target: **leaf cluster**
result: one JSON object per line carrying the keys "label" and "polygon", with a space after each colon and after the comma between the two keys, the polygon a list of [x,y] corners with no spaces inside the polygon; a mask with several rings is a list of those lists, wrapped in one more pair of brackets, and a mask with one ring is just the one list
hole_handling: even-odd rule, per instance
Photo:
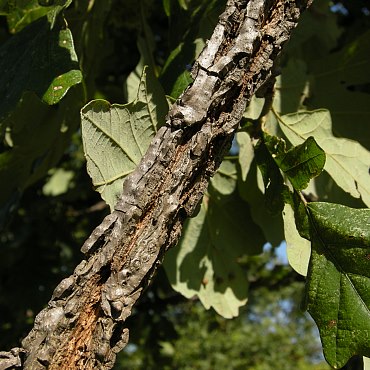
{"label": "leaf cluster", "polygon": [[[88,171],[94,186],[111,208],[118,198],[124,179],[137,165],[158,128],[163,124],[168,107],[192,81],[188,71],[210,35],[225,4],[223,0],[163,0],[161,7],[152,0],[128,1],[33,1],[0,1],[1,28],[0,33],[0,154],[0,222],[2,250],[2,289],[7,293],[16,286],[28,286],[17,279],[28,275],[36,276],[29,291],[40,290],[40,296],[22,294],[22,289],[1,303],[5,319],[2,330],[13,333],[10,342],[20,335],[62,274],[69,272],[80,257],[76,251],[98,218],[107,211],[92,192],[85,175],[81,138]],[[369,294],[370,216],[368,207],[370,203],[369,149],[370,89],[368,8],[354,2],[316,0],[299,25],[281,59],[281,73],[276,80],[274,90],[252,100],[244,115],[232,149],[211,181],[198,214],[187,222],[179,246],[166,255],[165,270],[173,288],[187,298],[197,297],[204,307],[213,309],[225,318],[237,317],[250,297],[249,289],[256,281],[285,280],[277,271],[270,275],[253,265],[268,242],[274,249],[285,239],[289,263],[297,273],[306,276],[305,305],[318,325],[327,361],[336,368],[343,366],[354,354],[369,356]],[[181,312],[205,325],[205,313],[182,302]],[[10,324],[23,313],[10,311],[11,303],[16,301],[26,314],[17,331]],[[178,353],[177,346],[191,346],[180,341],[173,344],[164,341],[160,346],[162,353]],[[181,367],[195,352],[172,360]],[[238,336],[237,324],[230,324],[228,331]],[[183,337],[194,334],[189,324]],[[274,327],[270,322],[260,331]],[[258,360],[251,368],[261,368]],[[210,341],[204,326],[205,340]],[[45,277],[51,271],[53,279]]]}

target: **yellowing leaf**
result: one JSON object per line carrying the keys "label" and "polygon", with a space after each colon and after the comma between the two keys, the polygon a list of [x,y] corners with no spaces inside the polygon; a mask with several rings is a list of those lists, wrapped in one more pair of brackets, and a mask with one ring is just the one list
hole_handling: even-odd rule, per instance
{"label": "yellowing leaf", "polygon": [[296,145],[300,144],[310,136],[313,136],[318,144],[326,152],[326,162],[324,168],[341,188],[356,198],[361,197],[364,203],[370,206],[370,152],[356,142],[348,139],[333,137],[331,120],[329,111],[325,110],[315,110],[317,111],[295,113],[282,116],[278,118],[281,129],[292,144]]}

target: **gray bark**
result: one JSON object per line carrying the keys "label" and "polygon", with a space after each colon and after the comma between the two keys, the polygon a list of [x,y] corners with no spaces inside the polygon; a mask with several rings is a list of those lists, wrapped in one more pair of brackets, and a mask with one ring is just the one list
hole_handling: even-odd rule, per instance
{"label": "gray bark", "polygon": [[128,331],[124,322],[131,313],[132,307],[152,278],[166,251],[177,243],[185,219],[192,216],[207,187],[209,179],[215,172],[230,144],[246,106],[254,93],[273,77],[274,62],[298,21],[300,14],[309,4],[311,0],[229,0],[209,41],[194,65],[191,73],[194,80],[170,110],[165,125],[159,130],[137,169],[126,179],[121,197],[114,210],[93,232],[81,249],[87,257],[75,268],[74,273],[59,284],[46,308],[37,315],[33,328],[22,343],[23,348],[0,354],[0,369],[22,366],[26,369],[110,369],[114,365],[116,353],[123,349],[128,341]]}

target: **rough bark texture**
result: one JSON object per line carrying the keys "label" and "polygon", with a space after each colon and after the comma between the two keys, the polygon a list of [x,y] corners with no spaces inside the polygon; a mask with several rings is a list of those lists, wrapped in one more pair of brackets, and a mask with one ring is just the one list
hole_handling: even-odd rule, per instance
{"label": "rough bark texture", "polygon": [[125,326],[125,320],[131,313],[132,307],[152,278],[166,250],[178,242],[184,220],[192,216],[207,187],[209,179],[218,167],[225,152],[229,147],[246,105],[254,93],[272,77],[274,62],[296,24],[301,13],[309,4],[311,0],[229,0],[225,11],[221,16],[212,36],[193,67],[192,74],[194,81],[174,105],[168,115],[166,123],[158,132],[137,169],[125,181],[121,198],[115,208],[93,232],[81,249],[87,257],[76,268],[73,275],[65,279],[57,286],[47,307],[37,315],[33,328],[22,343],[23,348],[0,353],[0,370],[22,366],[26,369],[109,369],[114,365],[116,354],[128,343],[128,330]]}

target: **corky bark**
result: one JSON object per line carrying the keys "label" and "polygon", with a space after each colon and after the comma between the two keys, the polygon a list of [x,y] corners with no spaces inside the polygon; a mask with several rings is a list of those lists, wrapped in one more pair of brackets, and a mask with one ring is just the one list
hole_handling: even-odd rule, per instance
{"label": "corky bark", "polygon": [[128,343],[128,330],[125,326],[125,320],[131,313],[132,307],[152,278],[166,251],[177,243],[185,219],[192,216],[207,187],[209,179],[215,172],[230,144],[246,106],[255,92],[273,76],[274,62],[298,21],[300,14],[309,4],[311,0],[229,0],[207,45],[195,63],[192,71],[193,83],[188,87],[169,112],[165,125],[159,130],[137,169],[126,179],[121,197],[115,208],[93,232],[81,249],[87,257],[76,268],[73,275],[65,279],[57,286],[47,307],[37,315],[33,328],[22,343],[23,348],[0,354],[0,369],[6,369],[21,363],[25,369],[109,369],[114,365],[116,354]]}

